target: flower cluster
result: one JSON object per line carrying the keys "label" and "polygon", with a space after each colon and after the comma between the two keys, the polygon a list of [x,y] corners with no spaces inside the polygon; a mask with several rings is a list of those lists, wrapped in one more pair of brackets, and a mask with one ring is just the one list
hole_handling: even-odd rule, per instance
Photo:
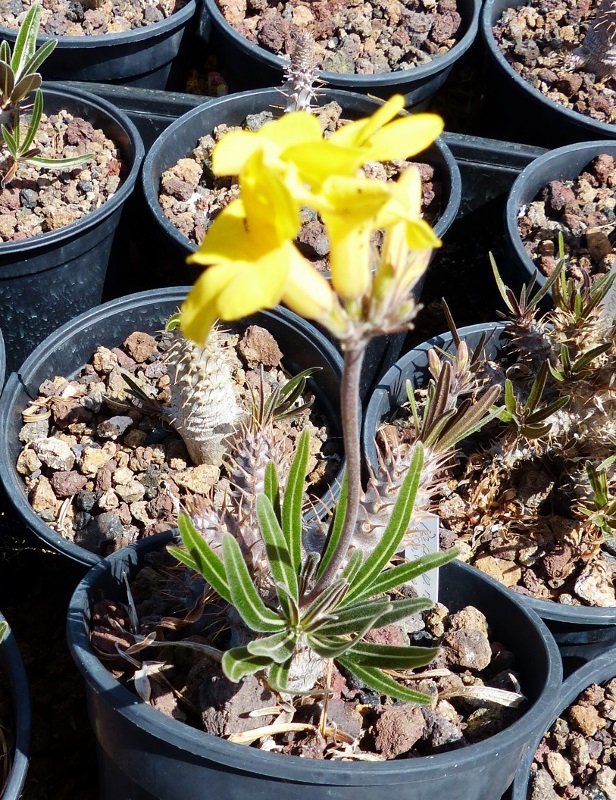
{"label": "flower cluster", "polygon": [[[317,117],[302,111],[286,114],[255,132],[237,131],[224,136],[213,152],[213,172],[218,176],[239,176],[240,198],[230,203],[215,219],[198,251],[188,260],[208,266],[185,302],[182,312],[182,327],[186,336],[202,343],[217,318],[231,321],[282,302],[302,316],[318,321],[348,346],[403,327],[416,313],[410,291],[426,267],[431,250],[441,244],[429,225],[420,217],[421,185],[419,170],[410,165],[394,183],[358,175],[359,169],[368,162],[411,158],[432,143],[442,131],[442,119],[431,114],[397,116],[404,106],[403,98],[397,94],[368,118],[350,122],[325,139]],[[319,212],[330,238],[331,282],[315,270],[293,243],[301,224],[300,212],[304,206]],[[384,241],[377,256],[370,240],[375,230],[384,230]]]}

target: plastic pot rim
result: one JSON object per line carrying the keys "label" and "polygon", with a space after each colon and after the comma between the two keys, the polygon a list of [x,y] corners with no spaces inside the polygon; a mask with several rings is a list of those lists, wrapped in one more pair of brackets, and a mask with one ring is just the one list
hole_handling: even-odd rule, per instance
{"label": "plastic pot rim", "polygon": [[[326,71],[317,71],[318,78],[333,87],[334,85],[360,89],[374,87],[394,87],[412,78],[422,80],[442,71],[451,65],[468,50],[475,38],[477,33],[481,0],[471,0],[473,7],[472,15],[465,32],[448,53],[435,56],[428,63],[407,69],[389,72],[377,73],[369,75],[342,73]],[[229,24],[220,10],[215,0],[203,0],[204,10],[210,14],[216,24],[228,38],[232,38],[240,49],[268,67],[282,71],[286,68],[289,60],[275,54],[251,42],[240,34],[233,26]]]}
{"label": "plastic pot rim", "polygon": [[[447,768],[453,772],[461,766],[472,766],[479,751],[497,758],[504,745],[526,740],[529,720],[547,719],[553,705],[552,690],[561,685],[562,677],[561,659],[555,641],[539,617],[490,577],[481,574],[481,578],[518,607],[519,611],[541,632],[548,664],[544,690],[522,717],[505,729],[483,741],[449,752],[413,759],[375,763],[355,762],[351,766],[331,761],[315,761],[297,756],[283,756],[236,744],[198,730],[158,712],[144,703],[113,677],[91,649],[81,609],[88,606],[89,591],[106,571],[108,561],[136,548],[131,546],[119,551],[96,565],[77,586],[69,604],[67,627],[68,647],[84,678],[97,694],[115,694],[117,712],[155,738],[172,743],[189,753],[201,756],[206,742],[210,760],[246,773],[253,773],[282,780],[321,785],[386,785],[402,779],[413,780],[413,764],[422,764],[422,781],[427,781]],[[478,574],[477,570],[459,562],[452,562],[448,567]],[[160,534],[161,544],[172,537]]]}
{"label": "plastic pot rim", "polygon": [[[280,89],[275,87],[266,87],[258,89],[234,93],[207,101],[187,112],[170,124],[157,138],[148,152],[143,163],[142,184],[146,201],[148,205],[165,234],[188,254],[193,253],[198,249],[198,245],[187,239],[171,222],[164,214],[158,198],[160,174],[156,186],[150,178],[153,171],[151,166],[159,151],[170,137],[174,137],[186,124],[212,106],[221,106],[234,103],[236,99],[248,97],[269,97],[273,92],[280,96]],[[461,174],[457,163],[450,149],[440,136],[432,145],[440,152],[449,170],[450,178],[450,199],[434,226],[435,234],[440,237],[449,229],[457,214],[461,203],[462,183]],[[374,101],[376,110],[379,101],[352,91],[333,87],[324,90],[320,95],[330,95],[338,100],[362,98],[362,102]],[[271,107],[271,103],[268,99],[266,107]],[[205,130],[202,135],[207,135]]]}
{"label": "plastic pot rim", "polygon": [[581,692],[590,685],[594,683],[599,684],[616,677],[616,647],[612,647],[600,655],[590,660],[585,664],[574,671],[562,684],[556,701],[550,713],[549,720],[544,731],[532,744],[522,759],[514,780],[512,794],[512,800],[527,800],[527,793],[530,771],[536,750],[547,731],[564,710],[568,708]]}
{"label": "plastic pot rim", "polygon": [[[446,347],[451,338],[451,332],[444,332],[420,344],[404,355],[382,377],[367,405],[364,417],[362,436],[364,453],[367,461],[372,464],[376,463],[376,448],[374,442],[374,433],[383,417],[381,412],[388,407],[389,387],[399,382],[418,352],[427,352],[434,347]],[[508,590],[517,597],[522,604],[534,611],[543,619],[580,625],[589,624],[600,626],[616,626],[616,607],[571,606],[530,597]],[[491,334],[487,341],[505,329],[506,325],[500,321],[490,323],[479,323],[460,328],[458,332],[462,338],[488,331]]]}
{"label": "plastic pot rim", "polygon": [[[529,281],[534,275],[536,284],[539,288],[546,282],[547,278],[534,264],[526,250],[517,225],[518,214],[522,206],[520,195],[529,179],[536,171],[542,171],[544,167],[560,161],[562,157],[570,153],[588,152],[588,162],[602,152],[611,150],[616,158],[616,141],[602,140],[591,140],[565,145],[548,151],[529,163],[516,178],[510,190],[505,208],[505,221],[507,234],[519,262],[523,267]],[[550,180],[559,180],[556,175]],[[614,133],[616,137],[616,125]],[[545,180],[542,185],[546,185]]]}
{"label": "plastic pot rim", "polygon": [[[21,795],[21,791],[25,780],[29,762],[31,717],[31,707],[28,681],[23,662],[14,634],[9,625],[9,632],[6,639],[0,644],[0,648],[3,652],[3,677],[10,684],[12,703],[12,710],[15,727],[15,736],[14,755],[7,782],[1,797],[5,800],[17,800]],[[4,615],[0,614],[0,620],[5,621]]]}
{"label": "plastic pot rim", "polygon": [[108,101],[82,89],[64,88],[62,83],[50,81],[45,84],[44,95],[84,102],[98,111],[102,112],[126,131],[133,149],[132,162],[129,171],[115,193],[99,207],[88,213],[76,221],[55,230],[36,235],[24,240],[0,243],[0,256],[26,254],[36,249],[48,247],[66,239],[76,238],[113,213],[127,198],[133,190],[145,152],[144,144],[136,127],[124,112]]}
{"label": "plastic pot rim", "polygon": [[[516,86],[538,101],[554,111],[563,114],[568,122],[590,129],[589,132],[602,133],[608,138],[616,138],[616,124],[604,123],[593,118],[565,107],[548,97],[525,80],[515,72],[505,57],[497,43],[492,31],[495,20],[495,12],[493,11],[496,0],[485,0],[481,13],[479,28],[488,51],[498,66]],[[522,6],[526,0],[508,0],[506,8]]]}
{"label": "plastic pot rim", "polygon": [[[53,39],[57,41],[57,49],[81,49],[104,48],[152,39],[163,36],[172,30],[188,21],[196,11],[196,0],[188,0],[186,5],[166,18],[150,25],[123,32],[78,36],[53,36],[44,34],[37,36],[36,43],[38,48],[47,41]],[[0,40],[4,39],[14,43],[18,29],[0,25]]]}
{"label": "plastic pot rim", "polygon": [[[8,434],[7,429],[9,405],[13,406],[15,393],[23,384],[22,375],[27,375],[57,347],[58,340],[64,342],[78,334],[82,330],[107,318],[112,308],[115,317],[137,306],[157,306],[161,302],[177,301],[178,305],[183,301],[192,287],[180,286],[148,290],[114,299],[79,314],[58,328],[38,345],[25,360],[17,373],[8,375],[6,386],[0,397],[0,486],[13,497],[12,503],[19,506],[18,513],[28,528],[41,540],[63,556],[89,568],[99,564],[103,558],[63,537],[46,524],[32,509],[8,451]],[[295,327],[299,321],[310,326],[310,333],[315,344],[315,349],[326,352],[332,368],[340,373],[342,369],[342,358],[322,333],[293,312],[281,306],[259,312],[265,319],[274,318],[283,322],[289,327]],[[334,482],[319,500],[326,505],[333,502],[338,484]],[[80,369],[83,364],[75,364],[74,369]]]}

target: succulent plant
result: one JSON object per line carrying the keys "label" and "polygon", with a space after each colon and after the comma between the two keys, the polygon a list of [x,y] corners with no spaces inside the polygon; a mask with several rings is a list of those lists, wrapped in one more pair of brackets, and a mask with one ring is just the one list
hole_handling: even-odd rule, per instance
{"label": "succulent plant", "polygon": [[597,5],[597,12],[590,21],[586,35],[581,46],[572,52],[569,62],[570,69],[586,69],[594,73],[599,79],[612,77],[616,75],[616,0],[598,0]]}
{"label": "succulent plant", "polygon": [[[14,178],[20,163],[25,162],[52,169],[62,168],[67,169],[78,166],[89,160],[91,156],[85,154],[69,158],[42,158],[36,143],[36,137],[43,113],[42,77],[37,70],[58,44],[52,38],[37,49],[36,44],[41,15],[41,4],[35,3],[28,11],[20,27],[12,50],[7,40],[0,43],[0,154],[3,172],[2,185],[6,185]],[[27,111],[31,112],[24,132],[22,124],[22,115]],[[29,99],[34,91],[34,97],[31,104]]]}
{"label": "succulent plant", "polygon": [[303,31],[297,31],[293,40],[289,64],[285,70],[285,82],[280,90],[286,98],[285,112],[302,110],[310,112],[312,107],[312,102],[316,93],[315,83],[316,77],[314,47],[314,40],[310,33]]}
{"label": "succulent plant", "polygon": [[[492,265],[506,307],[503,350],[497,360],[500,366],[491,378],[503,388],[504,406],[494,410],[494,419],[484,434],[466,443],[463,466],[456,471],[457,493],[466,509],[471,556],[498,558],[498,547],[522,553],[523,578],[529,587],[544,573],[550,590],[571,591],[579,599],[594,605],[616,605],[614,570],[602,555],[602,540],[613,537],[616,523],[614,494],[616,487],[616,381],[613,367],[616,350],[616,320],[604,307],[613,289],[616,276],[605,275],[594,281],[577,281],[566,275],[564,259],[541,289],[534,291],[534,278],[516,298]],[[539,305],[551,287],[554,309],[544,313]],[[527,503],[524,487],[530,483],[535,499]],[[449,471],[448,493],[456,485]],[[560,558],[558,570],[550,564],[550,559]],[[491,364],[485,355],[486,374]]]}
{"label": "succulent plant", "polygon": [[218,330],[213,328],[204,346],[200,346],[184,337],[178,327],[177,318],[173,317],[167,324],[167,330],[172,339],[171,343],[165,354],[165,359],[171,379],[170,383],[171,399],[163,411],[175,430],[182,436],[194,465],[205,464],[221,465],[226,450],[225,440],[234,433],[242,415],[233,387],[230,368]]}
{"label": "succulent plant", "polygon": [[334,659],[357,676],[366,686],[388,695],[414,703],[431,703],[431,698],[392,679],[383,669],[410,669],[426,665],[436,657],[437,648],[385,646],[364,641],[365,634],[373,628],[391,624],[432,606],[430,599],[413,597],[391,601],[387,594],[417,576],[452,559],[452,553],[431,554],[411,562],[385,568],[398,550],[408,527],[421,474],[423,450],[418,444],[384,530],[368,556],[360,549],[353,549],[346,565],[333,582],[320,592],[313,590],[338,548],[348,498],[345,487],[336,509],[326,544],[320,552],[305,551],[302,546],[303,488],[308,457],[309,436],[303,433],[283,492],[279,486],[277,470],[271,461],[265,469],[263,494],[255,496],[255,518],[267,561],[265,573],[272,577],[268,585],[258,582],[254,561],[247,560],[237,536],[227,525],[213,525],[209,543],[196,529],[188,516],[180,517],[180,530],[185,549],[171,548],[173,556],[202,575],[211,588],[236,611],[253,637],[245,644],[227,650],[222,657],[223,672],[233,682],[250,673],[264,672],[270,688],[283,693],[306,693],[325,675],[327,662]]}

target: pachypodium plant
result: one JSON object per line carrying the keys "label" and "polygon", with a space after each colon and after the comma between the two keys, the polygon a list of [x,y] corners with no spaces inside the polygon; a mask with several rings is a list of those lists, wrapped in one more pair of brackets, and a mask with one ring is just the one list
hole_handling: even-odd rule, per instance
{"label": "pachypodium plant", "polygon": [[[12,50],[7,40],[0,43],[0,166],[2,173],[2,186],[8,184],[15,176],[20,163],[25,162],[52,169],[68,169],[81,165],[92,157],[87,154],[66,158],[46,158],[40,156],[40,150],[36,145],[36,137],[43,114],[42,78],[38,70],[58,43],[51,38],[37,49],[36,44],[41,18],[41,6],[37,2],[28,11],[20,27]],[[27,121],[25,126],[23,118],[27,113]]]}
{"label": "pachypodium plant", "polygon": [[[222,138],[212,154],[215,175],[239,175],[240,195],[217,216],[192,261],[207,266],[181,309],[181,326],[186,336],[203,345],[216,320],[234,320],[283,302],[300,315],[317,321],[339,340],[345,353],[341,392],[341,410],[346,466],[341,495],[326,534],[302,516],[309,438],[304,432],[285,480],[272,459],[258,466],[260,492],[236,492],[235,508],[210,509],[201,521],[180,516],[181,547],[171,548],[176,558],[199,572],[242,621],[244,631],[222,657],[223,673],[234,682],[249,674],[262,673],[269,686],[281,692],[306,692],[325,679],[333,659],[355,674],[367,687],[409,702],[430,703],[430,698],[394,679],[388,672],[427,665],[437,653],[434,648],[384,646],[365,641],[368,631],[400,620],[432,605],[428,600],[399,593],[400,600],[389,598],[411,579],[454,558],[456,550],[426,555],[415,561],[392,565],[392,559],[408,540],[415,498],[422,483],[425,450],[420,440],[413,445],[392,499],[389,472],[376,476],[367,492],[362,491],[359,434],[359,380],[366,346],[372,337],[410,328],[418,308],[412,292],[439,240],[420,215],[421,185],[418,169],[410,165],[395,183],[366,178],[359,169],[370,161],[410,158],[430,144],[442,131],[442,120],[431,113],[397,117],[405,101],[396,95],[369,117],[352,122],[325,139],[317,119],[303,110],[286,114],[255,132],[235,131]],[[331,282],[315,270],[294,245],[303,206],[320,213],[330,238]],[[491,392],[485,403],[461,425],[472,428],[489,415],[496,395]],[[458,440],[460,418],[453,411],[440,428],[443,435],[449,423],[449,447]],[[236,517],[248,504],[253,510],[251,521],[240,532]],[[384,231],[383,244],[377,252],[370,239],[375,230]],[[379,511],[379,491],[384,500]]]}
{"label": "pachypodium plant", "polygon": [[597,5],[597,12],[591,20],[582,45],[571,53],[569,66],[574,69],[585,69],[591,71],[600,79],[616,76],[616,0],[598,0]]}
{"label": "pachypodium plant", "polygon": [[[445,476],[448,492],[441,493],[439,505],[446,525],[462,527],[471,560],[486,571],[511,569],[523,587],[541,599],[557,599],[564,595],[573,597],[573,602],[606,607],[616,606],[616,576],[608,542],[616,533],[616,386],[614,374],[616,323],[609,299],[616,281],[613,275],[602,275],[598,280],[579,282],[566,275],[564,259],[543,286],[535,289],[533,280],[517,298],[502,280],[493,262],[495,277],[506,307],[502,351],[493,363],[482,357],[476,374],[486,373],[490,382],[503,386],[504,406],[493,409],[494,419],[486,434],[467,443],[462,464]],[[551,288],[554,309],[544,313],[540,305]]]}

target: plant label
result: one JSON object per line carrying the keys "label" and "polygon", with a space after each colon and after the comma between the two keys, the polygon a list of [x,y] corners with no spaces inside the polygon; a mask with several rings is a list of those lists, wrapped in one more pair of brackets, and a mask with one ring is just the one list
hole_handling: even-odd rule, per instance
{"label": "plant label", "polygon": [[[413,540],[404,550],[405,557],[409,560],[413,560],[425,555],[439,552],[439,518],[436,514],[425,513],[415,521],[409,533]],[[427,572],[408,583],[422,597],[429,597],[434,603],[438,601],[439,576],[438,570],[434,569]]]}

